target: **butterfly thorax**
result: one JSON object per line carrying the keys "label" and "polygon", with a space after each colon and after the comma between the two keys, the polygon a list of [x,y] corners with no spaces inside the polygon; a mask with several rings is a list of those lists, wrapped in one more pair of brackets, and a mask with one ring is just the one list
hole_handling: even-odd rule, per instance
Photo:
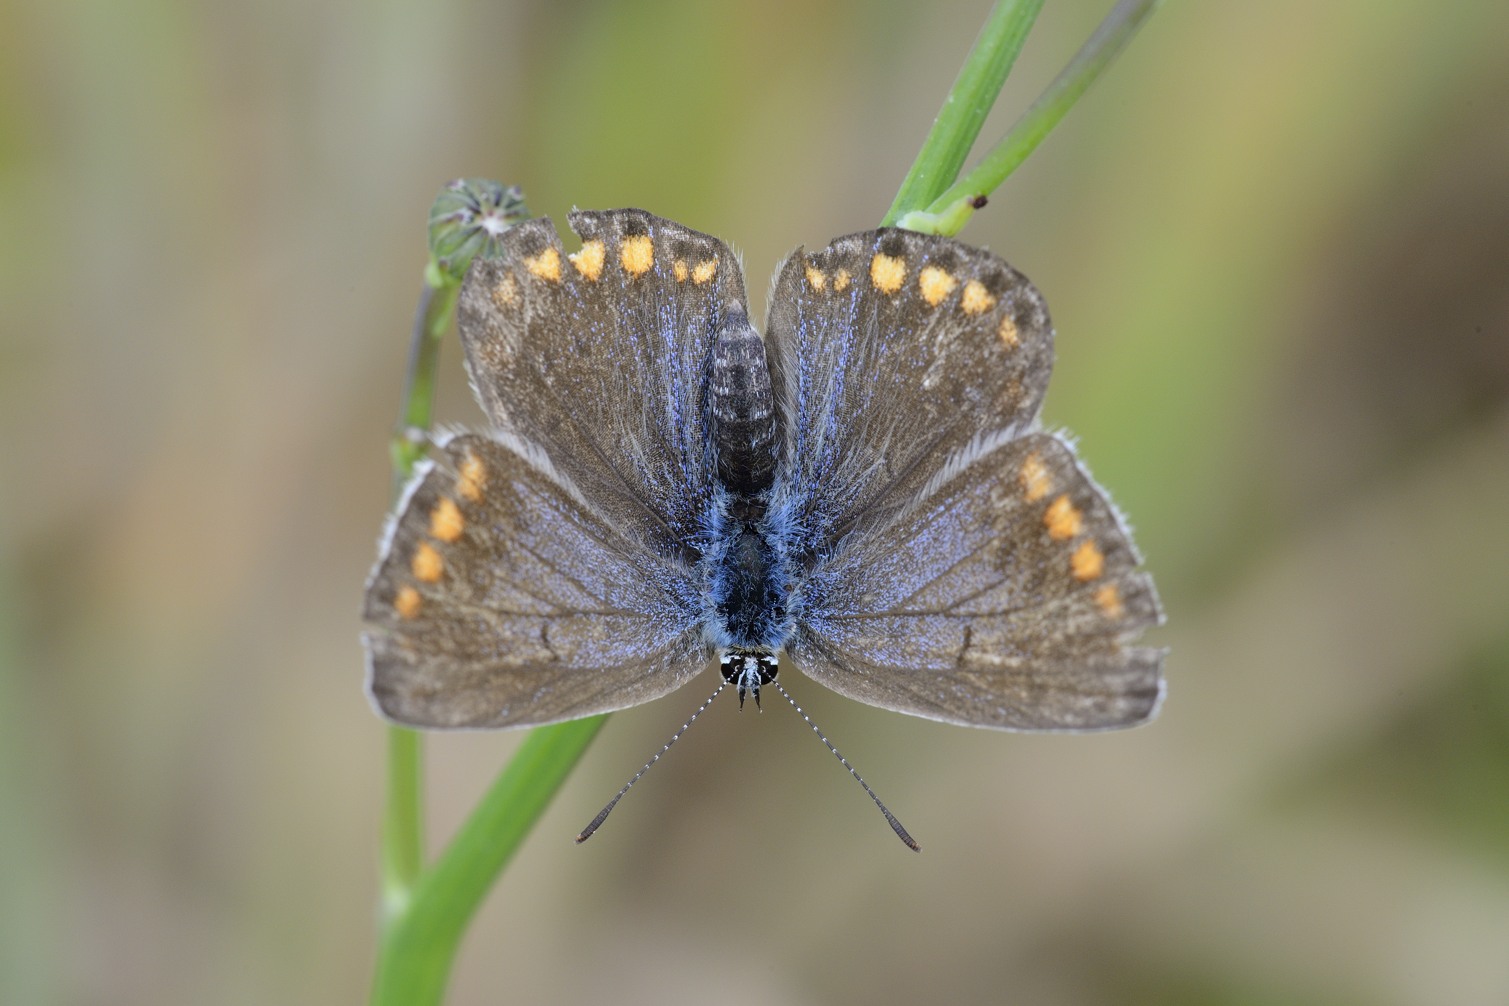
{"label": "butterfly thorax", "polygon": [[712,637],[721,647],[774,652],[784,644],[791,630],[787,604],[791,579],[783,541],[772,531],[763,502],[732,495],[721,500],[724,518],[714,523],[718,529],[707,555],[706,582],[711,603]]}

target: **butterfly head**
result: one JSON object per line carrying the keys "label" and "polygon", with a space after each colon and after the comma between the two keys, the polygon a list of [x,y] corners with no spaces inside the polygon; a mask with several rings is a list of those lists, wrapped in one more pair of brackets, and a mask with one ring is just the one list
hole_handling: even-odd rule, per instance
{"label": "butterfly head", "polygon": [[747,693],[753,698],[757,708],[760,704],[760,687],[774,681],[778,672],[778,659],[775,653],[740,649],[732,649],[725,652],[721,659],[720,670],[724,682],[736,687],[741,710]]}

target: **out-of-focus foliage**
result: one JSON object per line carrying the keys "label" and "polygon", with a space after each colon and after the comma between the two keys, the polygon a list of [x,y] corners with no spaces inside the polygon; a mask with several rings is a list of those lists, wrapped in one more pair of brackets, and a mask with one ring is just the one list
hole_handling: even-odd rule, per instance
{"label": "out-of-focus foliage", "polygon": [[[453,1001],[790,1002],[1502,1003],[1509,1000],[1509,124],[1509,9],[1500,3],[1166,4],[1110,73],[961,235],[1003,253],[1045,290],[1059,330],[1059,366],[1047,405],[1130,516],[1168,607],[1170,697],[1158,724],[1129,734],[1040,738],[953,729],[855,706],[795,678],[788,685],[926,847],[912,857],[795,716],[714,708],[586,847],[570,837],[694,706],[702,691],[615,717],[491,899],[462,950]],[[387,500],[387,455],[434,192],[451,177],[484,176],[522,185],[535,212],[636,204],[727,238],[741,248],[757,305],[780,255],[878,222],[987,10],[986,3],[227,4],[75,2],[0,7],[0,422],[6,447],[0,487],[0,1001],[149,1004],[357,1002],[369,981],[384,736],[362,696],[356,610]],[[518,742],[501,733],[430,739],[432,834],[442,841]],[[1109,3],[1050,2],[984,135],[997,136],[1094,27]],[[450,346],[439,409],[450,422],[478,419]]]}

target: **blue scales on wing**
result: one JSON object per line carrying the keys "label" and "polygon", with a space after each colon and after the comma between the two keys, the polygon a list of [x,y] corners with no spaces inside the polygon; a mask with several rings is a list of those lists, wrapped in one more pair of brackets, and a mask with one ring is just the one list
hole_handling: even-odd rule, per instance
{"label": "blue scales on wing", "polygon": [[1131,646],[1132,639],[1162,618],[1150,578],[1136,570],[1139,561],[1124,523],[1063,440],[1039,431],[1037,417],[1051,368],[1053,333],[1044,301],[1027,279],[992,254],[946,239],[899,231],[875,231],[839,239],[821,252],[793,254],[778,275],[767,338],[785,440],[785,466],[777,512],[788,514],[804,571],[788,653],[800,670],[839,693],[882,707],[960,724],[1013,729],[1092,729],[1129,725],[1151,717],[1161,696],[1161,651]]}

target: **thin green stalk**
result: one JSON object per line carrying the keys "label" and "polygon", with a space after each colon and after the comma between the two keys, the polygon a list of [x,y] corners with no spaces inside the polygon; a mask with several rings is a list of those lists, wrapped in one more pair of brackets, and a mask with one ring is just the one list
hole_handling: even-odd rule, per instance
{"label": "thin green stalk", "polygon": [[[386,922],[401,912],[423,868],[424,846],[422,776],[422,738],[417,732],[394,725],[389,728],[386,805],[383,823],[381,857],[382,918]],[[400,410],[400,421],[389,446],[393,472],[391,496],[395,502],[424,452],[425,435],[431,424],[435,380],[441,340],[454,312],[457,286],[443,282],[438,286],[432,283],[434,270],[428,270],[413,328],[408,376]]]}
{"label": "thin green stalk", "polygon": [[421,872],[423,864],[422,763],[422,738],[417,732],[393,725],[389,728],[387,793],[383,826],[381,874],[382,888],[382,917],[385,923],[401,913]]}
{"label": "thin green stalk", "polygon": [[994,6],[934,123],[881,226],[893,226],[902,215],[929,206],[957,177],[1011,69],[1042,6],[1044,0],[1002,0]]}
{"label": "thin green stalk", "polygon": [[[395,502],[424,453],[432,417],[439,350],[454,316],[460,284],[473,256],[496,254],[496,238],[512,223],[526,216],[520,192],[490,182],[461,180],[447,186],[432,206],[430,218],[430,256],[412,331],[408,377],[401,402],[399,423],[390,444]],[[422,737],[414,731],[395,726],[389,729],[386,801],[380,859],[383,926],[392,927],[407,911],[424,868],[424,834],[422,780]]]}
{"label": "thin green stalk", "polygon": [[383,937],[372,998],[372,1006],[431,1006],[441,1001],[460,940],[480,902],[608,718],[600,716],[536,729],[529,734],[507,766],[430,869],[421,876],[405,908],[393,918]]}
{"label": "thin green stalk", "polygon": [[[990,194],[1017,168],[1120,53],[1150,14],[1159,6],[1162,0],[1120,0],[1076,55],[1037,100],[975,168],[939,196],[912,220],[900,219],[897,225],[947,234],[956,234],[971,213],[963,210],[979,198]],[[946,221],[940,228],[927,226],[933,220]]]}
{"label": "thin green stalk", "polygon": [[435,270],[428,270],[414,324],[408,373],[398,427],[391,443],[394,483],[393,500],[412,474],[415,464],[423,457],[432,416],[435,382],[440,347],[454,315],[460,285],[443,276],[431,275]]}

